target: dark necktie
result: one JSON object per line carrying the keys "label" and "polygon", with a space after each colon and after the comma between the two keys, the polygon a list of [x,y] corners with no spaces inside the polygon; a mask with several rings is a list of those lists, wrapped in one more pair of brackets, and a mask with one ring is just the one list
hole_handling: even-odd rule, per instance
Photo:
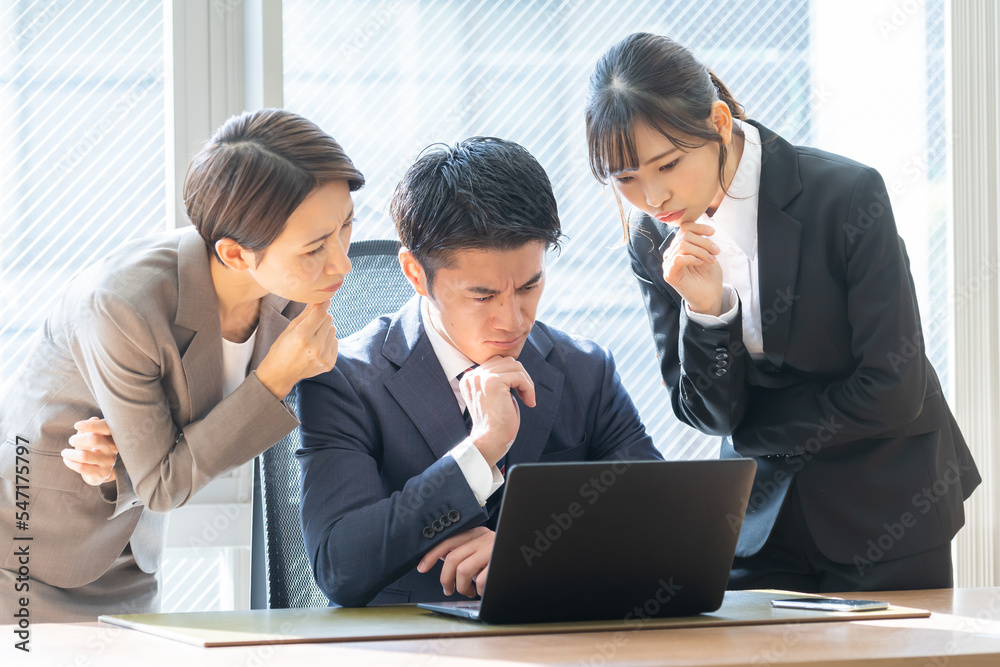
{"label": "dark necktie", "polygon": [[[471,433],[473,423],[471,417],[468,405],[466,405],[463,412],[463,419],[468,433]],[[465,374],[477,367],[478,366],[475,364],[457,375],[456,379],[460,383]]]}

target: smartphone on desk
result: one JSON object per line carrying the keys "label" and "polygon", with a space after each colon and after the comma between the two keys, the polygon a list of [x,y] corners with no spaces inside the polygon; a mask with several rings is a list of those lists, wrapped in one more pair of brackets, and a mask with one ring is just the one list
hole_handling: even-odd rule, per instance
{"label": "smartphone on desk", "polygon": [[773,607],[829,611],[852,612],[884,610],[890,606],[887,602],[864,600],[857,600],[821,597],[800,597],[798,598],[775,599],[770,602]]}

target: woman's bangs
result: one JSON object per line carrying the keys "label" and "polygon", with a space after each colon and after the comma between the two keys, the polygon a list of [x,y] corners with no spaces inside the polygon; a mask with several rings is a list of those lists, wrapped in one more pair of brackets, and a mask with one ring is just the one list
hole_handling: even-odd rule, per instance
{"label": "woman's bangs", "polygon": [[682,128],[666,120],[675,117],[668,109],[657,109],[657,113],[637,114],[629,114],[627,118],[602,118],[590,137],[590,160],[592,173],[604,184],[609,177],[620,172],[638,169],[639,159],[633,127],[637,124],[642,123],[659,133],[675,146],[685,152],[699,148],[712,139],[708,136],[707,128],[696,126]]}
{"label": "woman's bangs", "polygon": [[602,183],[606,183],[609,176],[628,170],[635,170],[638,166],[638,157],[633,133],[630,126],[626,123],[613,123],[609,122],[600,127],[592,134],[590,155],[592,172]]}

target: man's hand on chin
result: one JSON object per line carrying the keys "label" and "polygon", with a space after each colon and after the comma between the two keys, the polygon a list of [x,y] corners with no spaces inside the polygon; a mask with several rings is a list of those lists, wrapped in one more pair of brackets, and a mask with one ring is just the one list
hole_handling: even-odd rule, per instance
{"label": "man's hand on chin", "polygon": [[504,456],[517,435],[520,422],[519,408],[511,393],[515,390],[527,407],[535,407],[535,392],[533,382],[524,367],[514,358],[495,356],[469,372],[461,379],[460,388],[473,424],[471,434],[474,443],[491,467]]}

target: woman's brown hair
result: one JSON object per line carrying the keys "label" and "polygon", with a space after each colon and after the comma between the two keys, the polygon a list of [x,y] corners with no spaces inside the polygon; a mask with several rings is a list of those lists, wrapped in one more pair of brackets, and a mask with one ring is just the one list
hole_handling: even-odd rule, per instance
{"label": "woman's brown hair", "polygon": [[[678,148],[689,150],[710,141],[719,144],[719,177],[722,184],[728,152],[724,141],[709,121],[713,103],[721,99],[728,106],[734,118],[746,119],[744,110],[727,88],[710,69],[698,61],[688,49],[667,37],[643,33],[634,33],[612,47],[602,56],[590,78],[586,114],[586,127],[590,165],[594,176],[604,184],[612,174],[639,167],[634,135],[635,124],[642,123],[659,132]],[[626,237],[629,230],[623,215]]]}
{"label": "woman's brown hair", "polygon": [[254,252],[258,263],[263,257],[263,252],[280,234],[292,213],[315,188],[332,182],[346,180],[351,191],[359,190],[365,183],[364,177],[337,142],[312,122],[296,114],[280,109],[264,109],[235,116],[226,121],[189,165],[182,190],[188,217],[214,254],[216,241],[227,238]]}

